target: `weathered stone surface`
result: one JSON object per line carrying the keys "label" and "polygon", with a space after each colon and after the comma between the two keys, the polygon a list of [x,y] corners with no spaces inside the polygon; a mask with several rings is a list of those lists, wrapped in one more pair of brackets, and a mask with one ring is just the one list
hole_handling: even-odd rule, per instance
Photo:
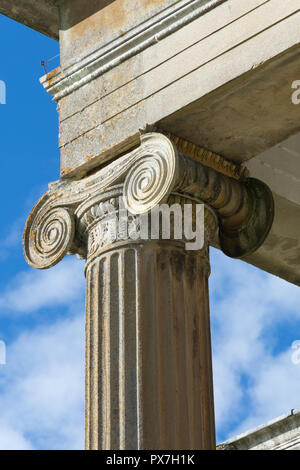
{"label": "weathered stone surface", "polygon": [[213,236],[218,222],[212,213],[208,213],[206,232],[206,244],[201,252],[186,252],[184,244],[179,240],[142,241],[118,241],[111,243],[96,235],[97,227],[102,217],[97,208],[109,201],[111,205],[113,200],[123,193],[122,187],[117,187],[83,203],[77,213],[86,236],[88,246],[86,271],[87,281],[87,312],[86,327],[87,337],[86,362],[86,449],[215,449],[215,441],[208,293],[209,262],[208,257],[208,237]]}
{"label": "weathered stone surface", "polygon": [[125,35],[130,33],[136,27],[140,26],[144,28],[147,21],[164,11],[167,8],[179,2],[177,0],[89,0],[83,7],[82,0],[64,0],[61,5],[61,21],[60,40],[62,53],[61,58],[62,67],[67,67],[78,60],[78,57],[93,53],[97,49],[111,44],[113,40],[118,40]]}
{"label": "weathered stone surface", "polygon": [[184,246],[174,242],[150,242],[145,244],[133,243],[107,250],[87,266],[87,341],[86,440],[86,449],[215,449],[215,441],[208,291],[208,254],[185,252]]}

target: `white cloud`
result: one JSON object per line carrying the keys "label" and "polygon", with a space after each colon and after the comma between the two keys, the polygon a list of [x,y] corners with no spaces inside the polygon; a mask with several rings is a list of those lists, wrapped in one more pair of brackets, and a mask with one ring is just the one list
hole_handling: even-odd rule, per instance
{"label": "white cloud", "polygon": [[2,313],[6,312],[11,315],[12,311],[16,313],[30,313],[44,307],[51,307],[61,305],[67,305],[78,302],[82,298],[85,288],[85,283],[83,271],[83,263],[74,257],[67,257],[65,260],[53,268],[49,270],[38,271],[31,268],[24,272],[18,274],[13,281],[11,281],[6,289],[0,296],[0,309]]}
{"label": "white cloud", "polygon": [[24,438],[24,436],[6,423],[2,423],[0,420],[0,450],[34,450],[30,442]]}
{"label": "white cloud", "polygon": [[85,282],[83,272],[83,263],[73,257],[69,257],[50,271],[36,271],[30,268],[26,272],[19,273],[0,296],[1,314],[30,314],[46,307],[53,307],[64,319],[42,327],[36,327],[23,333],[7,347],[6,355],[7,363],[0,368],[0,449],[77,449],[83,447],[84,422],[83,417],[84,381],[84,302]]}
{"label": "white cloud", "polygon": [[282,344],[281,331],[281,324],[292,320],[300,323],[300,292],[297,287],[273,276],[267,274],[242,262],[228,259],[220,252],[212,251],[212,274],[210,284],[212,292],[211,312],[213,328],[213,356],[217,429],[222,436],[227,433],[227,437],[265,422],[300,405],[299,393],[300,379],[300,366],[295,366],[291,360],[292,351],[287,344],[283,353],[274,353],[275,347]]}
{"label": "white cloud", "polygon": [[7,350],[7,364],[2,370],[2,377],[0,381],[0,397],[1,409],[0,432],[0,449],[79,449],[83,447],[84,418],[84,321],[83,314],[74,318],[69,319],[22,334]]}
{"label": "white cloud", "polygon": [[244,421],[238,427],[236,432],[243,432],[262,424],[270,420],[288,412],[292,409],[300,407],[300,400],[299,396],[300,384],[300,365],[294,365],[291,359],[292,351],[287,350],[275,357],[267,357],[258,369],[255,375],[255,381],[254,386],[250,388],[248,392],[251,400],[251,411]]}

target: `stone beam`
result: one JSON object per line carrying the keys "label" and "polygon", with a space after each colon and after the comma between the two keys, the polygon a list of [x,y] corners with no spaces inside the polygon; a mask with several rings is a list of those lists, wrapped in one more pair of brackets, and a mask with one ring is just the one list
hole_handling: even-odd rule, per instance
{"label": "stone beam", "polygon": [[[76,254],[87,260],[86,268],[87,290],[86,315],[86,449],[215,449],[215,440],[208,287],[209,267],[209,246],[217,236],[224,253],[234,257],[242,257],[256,250],[263,242],[271,227],[273,219],[273,201],[271,193],[266,185],[255,179],[235,180],[180,153],[172,141],[162,134],[149,133],[142,136],[141,146],[118,158],[103,168],[80,180],[61,180],[53,184],[31,212],[24,231],[24,255],[29,264],[36,268],[45,269],[57,264],[67,253]],[[170,221],[173,228],[165,237],[165,229],[162,224],[153,239],[154,221],[148,214],[162,204],[182,214],[187,204],[197,211],[202,208],[203,243],[194,250],[187,249],[187,235],[185,230],[175,237],[175,211]],[[191,211],[189,220],[196,216]]]}

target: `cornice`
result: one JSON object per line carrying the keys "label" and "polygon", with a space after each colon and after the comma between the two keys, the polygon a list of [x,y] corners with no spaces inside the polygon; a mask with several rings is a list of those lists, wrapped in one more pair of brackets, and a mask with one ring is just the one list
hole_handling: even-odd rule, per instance
{"label": "cornice", "polygon": [[63,70],[60,67],[41,78],[41,82],[47,91],[54,96],[54,100],[57,101],[64,97],[115,67],[165,38],[226,1],[228,0],[180,0],[174,5],[161,12],[147,21],[133,28],[125,34],[93,51],[77,58],[75,63]]}

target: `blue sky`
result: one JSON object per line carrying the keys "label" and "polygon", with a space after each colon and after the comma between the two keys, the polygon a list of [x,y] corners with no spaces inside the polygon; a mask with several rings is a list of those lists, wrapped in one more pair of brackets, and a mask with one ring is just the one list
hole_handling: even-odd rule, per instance
{"label": "blue sky", "polygon": [[[83,449],[84,409],[84,298],[85,282],[83,274],[84,263],[70,256],[50,271],[36,271],[26,265],[22,252],[22,232],[25,221],[34,204],[47,189],[47,183],[59,179],[58,122],[56,107],[38,81],[43,72],[40,61],[54,56],[59,53],[58,43],[0,15],[0,36],[1,44],[0,77],[7,85],[7,104],[0,105],[1,139],[1,178],[0,283],[0,341],[5,341],[7,348],[7,364],[0,366],[0,449]],[[240,261],[232,260],[216,250],[211,251],[212,274],[210,281],[215,396],[218,442],[261,424],[300,405],[300,366],[292,362],[291,344],[300,338],[300,289]],[[58,65],[57,60],[51,63],[51,68]]]}

